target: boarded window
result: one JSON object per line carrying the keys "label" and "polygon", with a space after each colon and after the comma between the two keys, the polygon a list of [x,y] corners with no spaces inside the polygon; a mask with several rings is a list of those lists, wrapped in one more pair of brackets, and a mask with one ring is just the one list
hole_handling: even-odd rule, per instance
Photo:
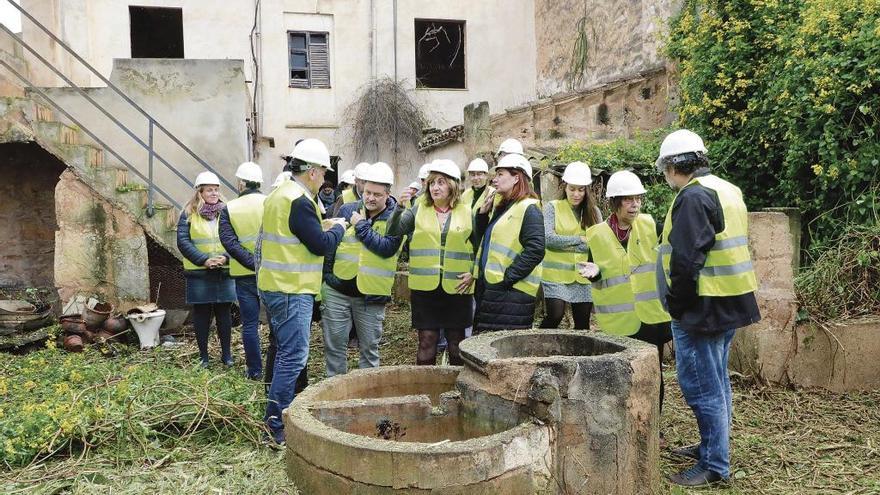
{"label": "boarded window", "polygon": [[290,87],[301,88],[330,88],[329,51],[329,35],[325,32],[289,32],[289,53]]}
{"label": "boarded window", "polygon": [[130,24],[131,58],[184,58],[184,50],[182,16],[182,8],[162,8],[129,6]]}
{"label": "boarded window", "polygon": [[433,20],[415,19],[415,46],[416,84],[417,88],[466,89],[465,48],[465,22],[452,20]]}

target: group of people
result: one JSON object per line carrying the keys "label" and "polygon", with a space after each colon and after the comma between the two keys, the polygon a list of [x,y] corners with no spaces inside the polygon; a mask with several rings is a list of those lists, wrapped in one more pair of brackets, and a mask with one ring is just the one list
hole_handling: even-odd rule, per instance
{"label": "group of people", "polygon": [[[458,344],[472,333],[533,327],[538,289],[543,291],[545,315],[540,328],[557,328],[570,305],[575,329],[588,329],[591,313],[601,331],[655,344],[661,362],[664,344],[674,339],[679,385],[698,422],[701,443],[674,451],[698,461],[693,467],[670,477],[680,485],[710,484],[729,477],[729,433],[733,405],[726,361],[735,329],[760,320],[754,295],[757,285],[747,243],[748,216],[739,188],[710,173],[704,141],[688,130],[678,130],[663,140],[656,166],[677,194],[662,224],[640,211],[645,190],[638,176],[627,170],[612,173],[604,188],[612,210],[604,221],[591,190],[593,175],[587,163],[568,163],[561,178],[562,198],[542,204],[532,186],[532,167],[518,140],[503,141],[491,166],[479,157],[468,164],[466,188],[458,164],[441,158],[423,166],[416,181],[393,197],[394,172],[387,163],[362,163],[340,178],[351,186],[337,194],[323,176],[332,168],[327,147],[315,138],[298,141],[268,196],[261,195],[262,173],[258,165],[244,162],[237,170],[239,197],[225,204],[219,193],[219,179],[211,172],[201,172],[178,224],[178,246],[185,259],[187,302],[191,304],[202,366],[208,366],[208,328],[215,317],[223,365],[232,366],[230,304],[237,300],[241,309],[242,335],[248,377],[268,383],[267,427],[275,444],[285,442],[281,413],[305,384],[311,324],[319,300],[327,376],[346,373],[349,332],[357,332],[361,368],[378,366],[385,306],[390,301],[399,255],[407,247],[412,326],[418,333],[417,364],[436,364],[438,344],[444,338],[450,365],[462,364]],[[260,301],[267,307],[271,342],[264,375],[258,335]],[[664,394],[661,374],[660,404]]]}

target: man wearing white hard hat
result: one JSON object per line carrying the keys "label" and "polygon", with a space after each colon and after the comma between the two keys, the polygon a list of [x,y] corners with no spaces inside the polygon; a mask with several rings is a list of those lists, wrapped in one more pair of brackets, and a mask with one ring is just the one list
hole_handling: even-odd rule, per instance
{"label": "man wearing white hard hat", "polygon": [[292,179],[285,182],[271,193],[265,201],[261,239],[261,256],[257,279],[258,286],[272,322],[277,347],[265,418],[272,440],[277,444],[284,444],[282,412],[294,398],[296,381],[308,360],[310,331],[315,297],[321,289],[324,256],[333,252],[343,236],[348,223],[341,219],[327,221],[328,230],[324,230],[315,196],[324,180],[325,172],[331,170],[330,155],[325,145],[317,139],[304,139],[296,145],[284,169],[292,172]]}
{"label": "man wearing white hard hat", "polygon": [[489,167],[485,160],[481,158],[476,158],[470,162],[467,169],[467,175],[471,186],[465,190],[462,195],[462,201],[476,211],[476,210],[485,200],[487,193],[487,188]]}
{"label": "man wearing white hard hat", "polygon": [[695,466],[669,477],[673,483],[688,486],[712,484],[729,478],[729,438],[732,419],[732,396],[728,371],[729,348],[736,330],[761,320],[755,296],[757,282],[748,245],[748,212],[740,189],[710,172],[706,147],[699,136],[689,130],[678,130],[667,136],[662,143],[656,166],[677,193],[667,213],[660,242],[661,272],[657,277],[660,300],[671,315],[678,381],[684,397],[696,417],[701,443],[679,449],[675,453],[697,459]]}
{"label": "man wearing white hard hat", "polygon": [[397,204],[389,191],[394,182],[394,174],[391,167],[381,161],[370,165],[362,174],[363,191],[362,200],[343,205],[338,214],[348,219],[350,225],[335,253],[325,258],[323,298],[321,312],[327,377],[348,372],[347,353],[350,330],[353,322],[356,330],[360,357],[359,368],[378,367],[380,363],[379,344],[382,334],[386,303],[390,302],[402,237],[387,235],[387,223]]}
{"label": "man wearing white hard hat", "polygon": [[[371,165],[366,162],[360,162],[354,169],[347,171],[343,176],[346,182],[352,184],[352,186],[343,190],[341,195],[334,204],[332,209],[331,216],[335,217],[339,216],[338,212],[342,205],[355,202],[361,199],[363,190],[364,181],[362,176]],[[347,182],[352,179],[354,182]],[[346,176],[350,172],[352,173]]]}
{"label": "man wearing white hard hat", "polygon": [[202,367],[207,368],[209,364],[208,343],[211,320],[216,319],[217,332],[221,346],[221,362],[228,367],[233,365],[231,350],[231,304],[236,301],[235,284],[229,275],[229,255],[221,244],[218,218],[225,204],[220,191],[220,179],[212,172],[206,171],[199,174],[195,180],[193,196],[185,205],[177,226],[177,246],[184,258],[183,264],[186,281],[186,302],[193,306],[193,320]]}
{"label": "man wearing white hard hat", "polygon": [[524,150],[521,142],[516,139],[512,138],[508,138],[501,143],[496,153],[496,160],[500,160],[504,156],[510,154],[515,154],[525,156]]}
{"label": "man wearing white hard hat", "polygon": [[227,203],[225,208],[220,212],[219,223],[219,234],[222,245],[231,256],[230,265],[230,276],[235,280],[236,291],[241,317],[241,331],[246,363],[246,377],[255,380],[262,380],[263,372],[259,332],[259,321],[260,301],[256,283],[254,256],[256,242],[261,226],[263,214],[263,206],[266,196],[261,193],[260,188],[263,181],[262,170],[258,164],[251,162],[244,162],[238,167],[237,172],[239,197]]}

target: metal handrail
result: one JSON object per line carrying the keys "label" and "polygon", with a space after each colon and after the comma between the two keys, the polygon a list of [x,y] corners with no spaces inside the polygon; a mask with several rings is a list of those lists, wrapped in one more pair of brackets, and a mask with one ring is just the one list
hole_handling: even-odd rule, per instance
{"label": "metal handrail", "polygon": [[[22,7],[12,0],[6,0],[30,21],[44,32],[56,43],[61,46],[77,60],[147,119],[149,124],[149,143],[145,143],[126,127],[90,97],[77,85],[60,73],[56,67],[42,57],[22,39],[14,35],[5,25],[0,25],[12,38],[26,48],[52,70],[68,84],[74,88],[97,108],[121,128],[139,144],[149,152],[149,179],[144,178],[137,170],[133,170],[137,175],[147,182],[148,190],[148,212],[152,214],[152,189],[157,187],[152,181],[152,160],[154,156],[157,158],[190,187],[192,183],[153,149],[153,127],[157,128],[206,169],[216,174],[222,183],[234,191],[236,187],[224,178],[212,167],[182,142],[178,138],[120,89],[29,13]],[[26,82],[31,88],[36,89],[32,83]],[[133,169],[128,163],[124,162],[128,168]]]}
{"label": "metal handrail", "polygon": [[[70,120],[99,144],[104,149],[109,152],[140,178],[149,184],[151,183],[146,177],[112,148],[58,104],[43,91],[31,83],[26,76],[21,74],[6,61],[0,58],[0,64],[38,94],[58,111]],[[173,205],[180,210],[181,206],[162,189],[155,185],[151,186]]]}

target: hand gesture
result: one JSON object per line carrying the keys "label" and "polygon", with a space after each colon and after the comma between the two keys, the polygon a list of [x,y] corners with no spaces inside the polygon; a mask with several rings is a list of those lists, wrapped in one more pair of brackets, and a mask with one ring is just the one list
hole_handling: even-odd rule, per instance
{"label": "hand gesture", "polygon": [[468,272],[466,272],[457,276],[457,278],[462,281],[456,286],[456,290],[460,295],[466,292],[474,281],[472,274]]}
{"label": "hand gesture", "polygon": [[494,205],[494,201],[497,191],[493,190],[490,194],[487,195],[483,203],[478,210],[480,214],[487,214],[492,211]]}
{"label": "hand gesture", "polygon": [[352,225],[356,225],[361,221],[365,219],[364,215],[360,210],[353,212],[350,217],[349,222]]}
{"label": "hand gesture", "polygon": [[598,266],[594,263],[590,262],[578,262],[577,266],[579,273],[583,278],[591,279],[598,275],[600,270]]}
{"label": "hand gesture", "polygon": [[406,188],[400,193],[399,198],[399,203],[401,204],[407,204],[412,197],[412,195],[410,191],[409,188]]}

